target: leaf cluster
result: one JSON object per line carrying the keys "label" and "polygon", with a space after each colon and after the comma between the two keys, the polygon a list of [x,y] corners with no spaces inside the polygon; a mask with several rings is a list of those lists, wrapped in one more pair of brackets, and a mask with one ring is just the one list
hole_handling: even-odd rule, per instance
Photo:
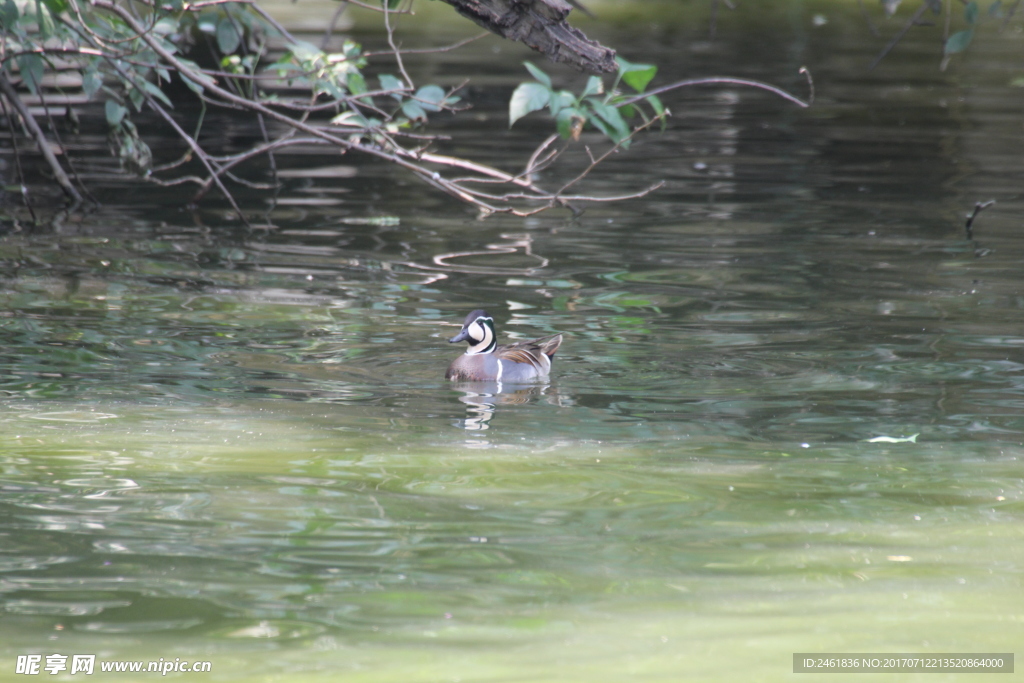
{"label": "leaf cluster", "polygon": [[[0,39],[3,47],[0,69],[10,82],[20,80],[33,96],[44,96],[44,77],[57,71],[80,77],[83,91],[89,100],[102,99],[113,150],[126,168],[144,175],[151,170],[153,156],[130,119],[147,106],[175,108],[164,88],[176,77],[205,104],[215,103],[210,91],[222,87],[247,100],[313,112],[325,106],[335,110],[334,124],[358,128],[361,136],[382,127],[393,133],[426,121],[428,114],[452,108],[460,99],[435,84],[414,89],[399,78],[385,74],[378,75],[379,90],[370,89],[364,72],[368,63],[359,44],[346,40],[339,52],[328,52],[305,41],[288,40],[289,50],[266,66],[266,37],[285,33],[250,3],[207,1],[197,10],[182,0],[140,0],[130,11],[143,27],[142,31],[116,10],[115,2],[84,2],[80,0],[0,0]],[[272,85],[282,81],[309,89],[306,101],[283,100]],[[200,57],[191,58],[197,43],[203,43]],[[199,62],[208,63],[212,55],[215,66],[200,66]]]}
{"label": "leaf cluster", "polygon": [[356,142],[367,136],[380,143],[381,137],[372,133],[378,130],[393,134],[412,127],[417,122],[425,122],[429,113],[439,112],[445,109],[450,109],[462,100],[436,85],[422,86],[414,92],[403,80],[390,74],[381,74],[377,77],[380,89],[377,94],[384,93],[397,103],[387,109],[374,105],[369,96],[360,97],[359,102],[367,107],[354,107],[332,118],[331,123],[338,126],[356,127],[359,131],[351,138]]}
{"label": "leaf cluster", "polygon": [[528,113],[546,108],[555,120],[558,133],[565,139],[577,139],[586,125],[600,131],[616,144],[628,147],[632,129],[628,120],[639,116],[645,125],[655,118],[664,118],[666,110],[660,99],[652,94],[641,99],[651,107],[652,117],[634,102],[626,102],[629,98],[618,89],[623,82],[641,96],[658,71],[655,65],[632,63],[620,57],[615,57],[618,68],[612,87],[606,88],[601,76],[590,76],[580,94],[554,87],[550,76],[530,62],[524,62],[525,67],[536,80],[519,85],[512,94],[509,110],[510,126]]}
{"label": "leaf cluster", "polygon": [[[949,36],[945,42],[943,51],[946,56],[966,50],[973,38],[975,27],[978,22],[979,14],[979,6],[977,0],[972,0],[966,3],[964,10],[964,17],[968,27]],[[997,0],[989,7],[989,15],[995,17],[1000,16],[1002,12],[1001,5],[1001,0]]]}
{"label": "leaf cluster", "polygon": [[[568,191],[618,147],[626,147],[638,130],[664,120],[667,112],[656,94],[645,92],[658,69],[618,59],[619,70],[609,88],[599,77],[590,77],[580,95],[553,86],[551,77],[530,63],[526,67],[537,81],[517,88],[510,110],[512,122],[531,111],[548,107],[563,138],[577,138],[586,125],[600,131],[617,144],[613,149],[594,158],[581,174],[558,189],[547,189],[536,181],[537,172],[553,163],[564,149],[553,148],[554,134],[539,145],[520,172],[514,173],[457,157],[434,153],[430,146],[440,138],[413,130],[435,113],[460,109],[457,90],[411,81],[386,14],[384,22],[391,51],[367,55],[359,44],[347,41],[335,52],[295,39],[252,0],[0,0],[0,87],[19,115],[31,120],[28,133],[42,150],[49,150],[48,135],[60,136],[52,121],[47,133],[37,126],[16,88],[17,84],[48,106],[68,103],[62,83],[80,82],[87,99],[101,102],[112,151],[125,168],[156,184],[198,184],[193,203],[216,187],[244,222],[246,218],[228,188],[228,182],[271,190],[280,179],[264,182],[239,177],[234,170],[241,163],[292,145],[323,144],[390,162],[485,214],[503,212],[524,216],[562,206],[578,212],[576,201],[616,201],[644,196],[661,184],[617,195],[597,197]],[[215,152],[208,147],[217,136],[201,135],[209,106],[257,118],[266,137],[247,149]],[[133,118],[146,108],[169,126],[185,148],[179,159],[156,162]],[[172,109],[191,93],[202,108],[193,131],[186,131]],[[76,202],[82,199],[53,153],[45,159],[65,193]],[[285,43],[287,52],[271,58],[268,47],[272,40]],[[393,64],[371,67],[371,58],[383,56]],[[172,96],[168,86],[177,83],[187,86]],[[637,93],[624,96],[620,85]],[[643,119],[635,129],[629,121]]]}

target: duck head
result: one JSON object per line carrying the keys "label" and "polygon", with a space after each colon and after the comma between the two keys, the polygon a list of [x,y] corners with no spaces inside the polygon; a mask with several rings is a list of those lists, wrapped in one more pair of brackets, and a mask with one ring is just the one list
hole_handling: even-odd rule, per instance
{"label": "duck head", "polygon": [[479,309],[471,312],[466,318],[460,332],[449,340],[449,344],[466,341],[470,344],[466,352],[467,355],[474,355],[492,353],[496,346],[496,339],[493,319],[485,310]]}

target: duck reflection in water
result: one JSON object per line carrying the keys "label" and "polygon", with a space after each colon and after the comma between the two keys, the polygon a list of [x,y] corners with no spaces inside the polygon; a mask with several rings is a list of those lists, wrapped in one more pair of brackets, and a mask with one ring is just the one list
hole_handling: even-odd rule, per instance
{"label": "duck reflection in water", "polygon": [[452,387],[463,394],[458,399],[467,405],[467,416],[465,420],[460,420],[455,424],[469,431],[481,431],[489,428],[489,423],[494,415],[497,405],[526,404],[541,396],[545,396],[550,384],[542,383],[528,385],[497,382],[458,382]]}

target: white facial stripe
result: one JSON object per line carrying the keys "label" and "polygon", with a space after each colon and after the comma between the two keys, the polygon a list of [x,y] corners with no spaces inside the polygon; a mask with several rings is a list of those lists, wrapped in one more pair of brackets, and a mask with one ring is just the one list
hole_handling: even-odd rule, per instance
{"label": "white facial stripe", "polygon": [[487,352],[494,342],[493,334],[490,326],[480,321],[491,321],[491,318],[479,317],[467,329],[467,333],[474,343],[466,350],[466,355],[475,355]]}

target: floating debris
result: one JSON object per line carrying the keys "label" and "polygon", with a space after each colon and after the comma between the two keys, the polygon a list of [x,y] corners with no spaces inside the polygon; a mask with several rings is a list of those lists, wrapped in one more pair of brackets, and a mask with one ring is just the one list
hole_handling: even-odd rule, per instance
{"label": "floating debris", "polygon": [[908,437],[878,436],[864,440],[869,443],[915,443],[920,433],[916,433]]}

